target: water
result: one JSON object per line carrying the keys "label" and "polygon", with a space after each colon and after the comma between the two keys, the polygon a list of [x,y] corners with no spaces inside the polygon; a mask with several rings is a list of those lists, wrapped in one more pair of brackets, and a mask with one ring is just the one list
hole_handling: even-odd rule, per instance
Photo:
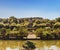
{"label": "water", "polygon": [[[43,41],[43,40],[29,40],[29,41],[32,41],[35,45],[37,48],[35,50],[60,50],[60,40],[49,40],[49,41]],[[22,50],[23,49],[22,46],[26,42],[26,40],[0,40],[0,50],[20,50],[21,49]],[[22,48],[22,49],[21,48]]]}

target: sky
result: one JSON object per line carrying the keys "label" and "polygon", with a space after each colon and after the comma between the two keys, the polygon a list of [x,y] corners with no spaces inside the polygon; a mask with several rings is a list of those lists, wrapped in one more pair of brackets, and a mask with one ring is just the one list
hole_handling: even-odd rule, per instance
{"label": "sky", "polygon": [[21,18],[34,17],[41,17],[50,19],[54,19],[58,17],[60,17],[60,0],[0,0],[0,18],[9,18],[11,16],[15,16],[17,18]]}

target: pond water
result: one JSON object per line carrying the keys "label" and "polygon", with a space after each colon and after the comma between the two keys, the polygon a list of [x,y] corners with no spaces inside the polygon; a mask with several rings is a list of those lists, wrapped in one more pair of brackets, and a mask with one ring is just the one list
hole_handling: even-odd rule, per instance
{"label": "pond water", "polygon": [[[60,50],[60,40],[50,40],[46,41],[40,40],[28,40],[34,43],[37,48],[34,50]],[[0,50],[23,50],[21,49],[23,44],[25,44],[26,40],[0,40]]]}

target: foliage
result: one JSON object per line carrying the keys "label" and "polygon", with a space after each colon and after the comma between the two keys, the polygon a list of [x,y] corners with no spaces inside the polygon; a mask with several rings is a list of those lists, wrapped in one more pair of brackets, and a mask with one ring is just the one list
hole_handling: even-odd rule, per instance
{"label": "foliage", "polygon": [[[18,36],[20,37],[24,37],[25,36],[26,38],[29,33],[27,32],[30,32],[32,30],[34,30],[34,32],[32,31],[34,33],[38,36],[36,37],[40,37],[42,39],[60,39],[60,17],[57,18],[53,20],[45,19],[39,17],[29,18],[17,18],[13,16],[9,16],[11,17],[4,19],[6,18],[1,19],[3,18],[0,18],[0,34],[3,38],[4,35],[4,37],[8,35],[8,34],[12,34],[15,35],[16,34],[18,38]],[[30,29],[30,30],[29,30],[29,29]]]}
{"label": "foliage", "polygon": [[31,49],[35,49],[36,47],[34,43],[29,41],[27,41],[23,46],[24,48],[28,50]]}

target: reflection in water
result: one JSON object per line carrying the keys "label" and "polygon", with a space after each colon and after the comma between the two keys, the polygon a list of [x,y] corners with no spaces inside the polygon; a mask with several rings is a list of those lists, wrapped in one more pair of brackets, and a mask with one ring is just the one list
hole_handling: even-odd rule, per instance
{"label": "reflection in water", "polygon": [[[60,48],[56,47],[57,46],[53,46],[49,47],[45,46],[41,48],[37,48],[34,50],[60,50]],[[6,50],[24,50],[24,48],[20,48],[16,47],[18,48],[13,48],[13,49],[9,47],[7,47]]]}
{"label": "reflection in water", "polygon": [[59,50],[58,49],[55,45],[52,46],[48,49],[52,50],[51,49],[55,50]]}
{"label": "reflection in water", "polygon": [[19,48],[16,48],[12,49],[9,47],[7,47],[6,50],[19,50]]}
{"label": "reflection in water", "polygon": [[[36,40],[29,40],[31,41],[36,45],[36,49],[34,50],[60,50],[60,40],[50,41],[52,40],[48,41]],[[22,48],[22,46],[26,41],[23,40],[23,41],[18,40],[20,41],[13,41],[15,40],[10,41],[6,41],[0,40],[0,50],[21,50],[25,48]]]}

